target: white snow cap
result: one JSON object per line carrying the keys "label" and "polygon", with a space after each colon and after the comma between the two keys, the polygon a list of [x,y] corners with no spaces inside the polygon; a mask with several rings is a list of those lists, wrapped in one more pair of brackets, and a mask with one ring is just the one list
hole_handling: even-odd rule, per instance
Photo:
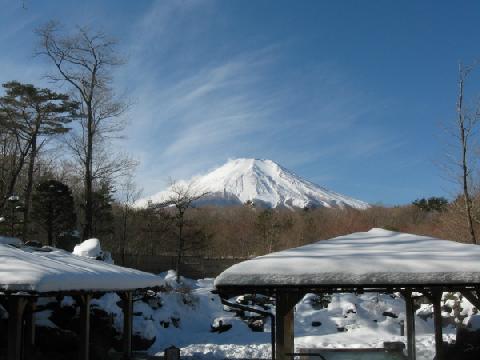
{"label": "white snow cap", "polygon": [[[188,181],[180,181],[178,185],[192,184],[192,190],[201,193],[209,192],[208,197],[200,202],[219,205],[236,204],[243,204],[249,201],[268,207],[285,207],[290,208],[323,207],[331,208],[348,206],[363,209],[370,207],[367,203],[333,192],[302,178],[271,160],[261,159],[242,159],[230,160],[222,166],[202,176],[195,177]],[[148,198],[140,200],[137,205],[141,207],[147,205],[150,199],[154,204],[163,202],[171,197],[171,187],[166,190],[158,193]]]}
{"label": "white snow cap", "polygon": [[129,290],[159,286],[163,285],[163,280],[158,276],[148,273],[118,266],[85,257],[75,256],[68,252],[59,249],[49,248],[37,249],[28,247],[18,248],[10,245],[0,244],[0,291],[20,291],[49,292],[74,290],[105,291]]}
{"label": "white snow cap", "polygon": [[428,237],[390,231],[374,228],[367,232],[360,232],[262,256],[236,264],[219,275],[214,283],[217,287],[233,285],[253,286],[274,285],[365,285],[450,284],[480,284],[480,246],[460,243]]}
{"label": "white snow cap", "polygon": [[79,244],[74,247],[73,254],[79,256],[94,258],[98,258],[97,257],[102,255],[102,252],[100,242],[97,238],[92,238],[86,240]]}

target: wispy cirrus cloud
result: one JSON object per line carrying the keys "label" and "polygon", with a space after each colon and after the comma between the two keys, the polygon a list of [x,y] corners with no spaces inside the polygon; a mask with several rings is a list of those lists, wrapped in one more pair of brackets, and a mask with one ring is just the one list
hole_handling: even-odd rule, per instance
{"label": "wispy cirrus cloud", "polygon": [[[151,77],[135,84],[135,94],[138,101],[131,115],[136,123],[129,132],[131,147],[143,161],[139,176],[147,194],[162,189],[169,177],[184,178],[222,163],[229,157],[260,157],[271,158],[288,166],[300,166],[334,156],[353,157],[367,157],[380,148],[387,149],[386,142],[367,136],[364,142],[356,139],[363,130],[357,129],[360,119],[374,110],[367,96],[354,88],[338,69],[327,64],[320,64],[313,67],[312,72],[315,77],[306,81],[301,77],[291,77],[279,82],[270,80],[272,70],[282,55],[282,43],[199,63],[195,69],[175,67],[172,74],[160,69],[153,71]],[[161,36],[169,36],[168,27],[161,27]],[[305,95],[305,82],[312,88],[312,92]],[[156,59],[162,64],[162,56]]]}
{"label": "wispy cirrus cloud", "polygon": [[[114,75],[116,88],[130,98],[133,104],[128,114],[129,125],[126,131],[127,140],[118,145],[134,155],[141,163],[138,173],[138,181],[147,194],[158,191],[165,186],[168,178],[184,178],[221,164],[229,158],[240,157],[255,157],[270,158],[294,170],[310,166],[320,166],[324,163],[339,158],[360,160],[370,157],[379,150],[389,151],[396,142],[385,134],[380,127],[365,125],[365,119],[373,118],[384,100],[372,96],[358,87],[342,67],[329,61],[313,62],[294,62],[290,59],[296,39],[288,38],[270,39],[263,34],[256,35],[244,43],[232,41],[229,35],[217,36],[223,15],[216,10],[218,3],[198,0],[173,2],[153,1],[139,12],[127,22],[105,17],[108,6],[97,14],[95,18],[106,18],[101,26],[105,30],[121,28],[119,41],[120,49],[127,59],[127,64],[118,69]],[[0,56],[0,66],[4,69],[3,76],[17,73],[21,80],[44,74],[46,63],[33,61],[27,66],[6,55]],[[9,28],[11,39],[26,26],[31,33],[33,24],[40,22],[35,16],[23,20],[24,24]],[[72,23],[84,24],[86,13],[79,15]],[[330,173],[316,178],[333,178]]]}

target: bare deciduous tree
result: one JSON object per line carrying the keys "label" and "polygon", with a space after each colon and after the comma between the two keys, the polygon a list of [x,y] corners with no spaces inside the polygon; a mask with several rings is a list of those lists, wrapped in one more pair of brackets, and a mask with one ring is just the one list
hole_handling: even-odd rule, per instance
{"label": "bare deciduous tree", "polygon": [[472,153],[471,138],[476,128],[479,113],[476,110],[473,114],[466,110],[464,97],[465,83],[474,66],[465,66],[460,63],[458,78],[458,94],[456,111],[457,113],[457,138],[459,141],[461,154],[458,163],[460,170],[461,183],[463,195],[463,204],[471,242],[475,244],[477,243],[474,224],[472,185],[471,186],[472,166],[469,157]]}
{"label": "bare deciduous tree", "polygon": [[37,31],[41,42],[38,54],[45,56],[55,65],[56,74],[48,75],[50,79],[57,82],[66,83],[71,87],[80,102],[83,115],[79,132],[74,133],[71,146],[81,163],[83,170],[85,210],[83,232],[83,239],[92,236],[93,210],[94,161],[96,148],[103,140],[116,134],[123,129],[123,125],[119,118],[126,110],[127,106],[124,101],[119,101],[115,96],[112,89],[112,70],[123,63],[115,50],[115,42],[100,32],[96,32],[84,27],[79,27],[74,35],[68,35],[60,31],[58,23],[50,22]]}
{"label": "bare deciduous tree", "polygon": [[132,176],[128,176],[124,178],[124,181],[120,185],[120,195],[118,200],[121,205],[122,229],[120,251],[121,252],[122,264],[123,266],[125,263],[125,255],[128,242],[128,230],[130,218],[133,213],[133,208],[136,202],[141,196],[142,190],[137,188],[133,180]]}
{"label": "bare deciduous tree", "polygon": [[164,208],[175,207],[175,224],[177,228],[177,238],[176,261],[175,269],[176,271],[176,281],[179,282],[180,278],[180,270],[183,255],[185,251],[185,244],[184,229],[186,222],[185,215],[187,211],[192,205],[195,202],[208,195],[208,192],[202,192],[196,189],[195,188],[195,182],[183,183],[172,181],[169,188],[170,196],[163,202],[156,204],[152,204],[153,207],[158,208]]}

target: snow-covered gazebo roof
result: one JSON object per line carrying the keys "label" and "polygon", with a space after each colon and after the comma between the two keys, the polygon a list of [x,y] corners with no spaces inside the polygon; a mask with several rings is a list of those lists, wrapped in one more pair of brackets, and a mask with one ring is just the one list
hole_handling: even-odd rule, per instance
{"label": "snow-covered gazebo roof", "polygon": [[313,287],[366,287],[414,285],[480,285],[480,246],[397,232],[374,228],[367,232],[360,232],[266,255],[242,262],[231,267],[218,276],[215,283],[217,289],[225,288],[246,287]]}
{"label": "snow-covered gazebo roof", "polygon": [[77,291],[85,292],[102,291],[121,291],[140,289],[160,286],[163,282],[159,277],[152,274],[107,263],[102,261],[74,255],[63,250],[51,248],[43,248],[17,247],[18,245],[6,238],[2,238],[0,242],[0,292],[24,292],[45,293]]}
{"label": "snow-covered gazebo roof", "polygon": [[227,300],[234,294],[261,293],[276,296],[275,317],[275,341],[271,342],[277,360],[291,359],[294,352],[294,306],[307,293],[373,291],[397,291],[404,296],[406,307],[407,359],[415,359],[415,310],[412,292],[420,292],[431,300],[434,312],[436,359],[443,360],[444,347],[442,337],[442,307],[441,300],[443,291],[460,291],[471,303],[480,309],[480,246],[460,243],[428,237],[390,231],[374,228],[367,232],[360,232],[314,243],[309,245],[269,254],[239,263],[227,269],[216,278],[215,287],[225,304],[234,308],[239,306]]}
{"label": "snow-covered gazebo roof", "polygon": [[[79,318],[80,324],[78,335],[79,344],[78,349],[79,359],[88,360],[90,352],[90,302],[94,293],[115,291],[119,293],[123,310],[123,346],[124,358],[131,358],[132,350],[133,306],[133,290],[153,288],[163,285],[161,278],[152,274],[111,264],[92,258],[77,255],[58,249],[46,247],[41,248],[25,246],[16,238],[0,237],[0,296],[8,301],[8,359],[22,359],[22,353],[28,353],[34,346],[34,335],[35,323],[34,319],[36,298],[41,296],[60,295],[75,295],[77,304],[80,308]],[[80,246],[79,253],[86,251],[91,247],[97,245],[98,240],[92,239]]]}

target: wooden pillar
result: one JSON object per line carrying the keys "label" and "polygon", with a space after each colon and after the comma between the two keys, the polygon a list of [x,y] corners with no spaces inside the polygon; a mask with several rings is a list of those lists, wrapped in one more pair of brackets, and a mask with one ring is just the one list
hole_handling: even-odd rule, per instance
{"label": "wooden pillar", "polygon": [[276,305],[275,328],[276,339],[275,358],[277,360],[293,359],[293,356],[287,354],[294,354],[294,307],[298,300],[298,294],[293,293],[278,291],[276,295]]}
{"label": "wooden pillar", "polygon": [[435,340],[436,360],[445,360],[444,354],[443,341],[442,319],[441,308],[442,291],[439,289],[433,289],[431,299],[433,303],[434,315]]}
{"label": "wooden pillar", "polygon": [[28,301],[26,297],[20,296],[10,296],[8,300],[8,312],[9,316],[8,321],[8,360],[22,360],[23,336],[23,317],[24,311]]}
{"label": "wooden pillar", "polygon": [[25,326],[24,339],[25,359],[34,359],[35,355],[35,316],[36,298],[30,298],[26,307],[25,316]]}
{"label": "wooden pillar", "polygon": [[121,293],[123,313],[124,318],[123,339],[123,359],[127,360],[131,359],[132,355],[132,329],[133,307],[133,297],[132,292],[125,292]]}
{"label": "wooden pillar", "polygon": [[90,308],[91,294],[86,294],[79,296],[80,314],[80,323],[79,346],[78,352],[79,360],[89,360],[90,344]]}
{"label": "wooden pillar", "polygon": [[409,360],[416,360],[416,348],[415,325],[415,314],[414,303],[411,290],[406,289],[404,293],[405,302],[406,306],[406,322],[407,344],[407,354]]}

